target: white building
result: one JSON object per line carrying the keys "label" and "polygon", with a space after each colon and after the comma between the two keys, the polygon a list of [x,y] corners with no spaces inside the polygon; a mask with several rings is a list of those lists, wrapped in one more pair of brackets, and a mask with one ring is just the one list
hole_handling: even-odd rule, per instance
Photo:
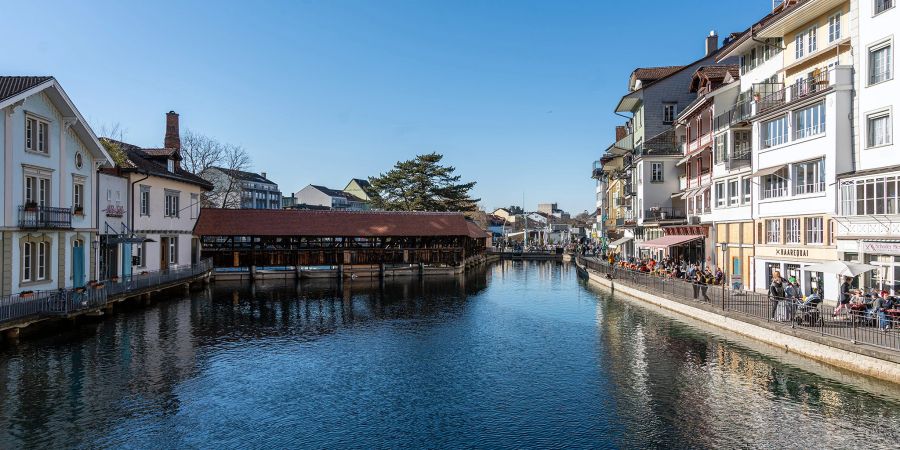
{"label": "white building", "polygon": [[201,195],[213,187],[208,181],[181,168],[180,140],[178,114],[170,110],[166,118],[166,130],[163,148],[144,148],[117,141],[107,140],[123,151],[127,159],[119,168],[128,177],[129,195],[126,207],[129,231],[121,237],[133,240],[132,245],[123,247],[123,261],[133,261],[132,265],[126,264],[122,274],[126,276],[134,272],[151,271],[199,263],[200,248],[199,241],[193,235],[193,229],[200,212]]}
{"label": "white building", "polygon": [[900,211],[898,195],[900,179],[900,148],[895,144],[896,114],[895,108],[900,102],[900,85],[896,79],[895,52],[900,13],[894,0],[860,0],[858,4],[858,25],[852,28],[859,33],[854,53],[857,94],[855,115],[854,166],[839,173],[839,205],[836,230],[839,255],[843,260],[864,262],[879,266],[880,270],[864,276],[862,281],[865,286],[898,289],[900,285]]}
{"label": "white building", "polygon": [[130,236],[127,217],[128,190],[129,186],[128,177],[115,168],[103,168],[98,173],[98,193],[99,201],[97,211],[99,232],[99,266],[98,279],[104,280],[130,273],[131,260],[125,260],[126,246],[132,245],[129,240]]}
{"label": "white building", "polygon": [[361,211],[369,209],[366,201],[347,192],[329,188],[322,186],[310,184],[296,193],[296,199],[298,207],[317,207],[341,210]]}
{"label": "white building", "polygon": [[95,198],[96,170],[99,164],[110,161],[109,156],[68,96],[53,77],[0,77],[0,109],[3,113],[0,123],[0,144],[4,157],[0,162],[3,190],[0,200],[3,216],[3,229],[0,244],[2,272],[0,291],[4,295],[32,291],[83,286],[87,280],[95,277],[97,227]]}

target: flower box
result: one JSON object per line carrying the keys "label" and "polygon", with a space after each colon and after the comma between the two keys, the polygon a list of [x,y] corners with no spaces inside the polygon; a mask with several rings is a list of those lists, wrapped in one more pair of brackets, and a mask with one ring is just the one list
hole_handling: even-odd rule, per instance
{"label": "flower box", "polygon": [[18,294],[19,298],[31,298],[34,296],[34,292],[30,290],[25,290],[27,291],[22,291]]}
{"label": "flower box", "polygon": [[93,285],[93,288],[99,290],[104,288],[104,284],[102,283],[97,283]]}

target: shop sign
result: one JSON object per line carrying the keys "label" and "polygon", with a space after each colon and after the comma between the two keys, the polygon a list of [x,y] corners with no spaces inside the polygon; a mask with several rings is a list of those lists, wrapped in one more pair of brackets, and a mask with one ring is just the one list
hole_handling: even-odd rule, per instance
{"label": "shop sign", "polygon": [[809,250],[800,248],[777,248],[775,254],[778,256],[804,257],[809,257]]}
{"label": "shop sign", "polygon": [[864,241],[862,245],[862,251],[868,254],[900,255],[900,242],[880,242]]}

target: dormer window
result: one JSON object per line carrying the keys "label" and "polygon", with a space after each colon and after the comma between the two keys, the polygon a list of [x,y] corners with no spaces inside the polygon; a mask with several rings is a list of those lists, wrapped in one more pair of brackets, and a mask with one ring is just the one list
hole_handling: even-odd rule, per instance
{"label": "dormer window", "polygon": [[174,160],[172,159],[168,159],[167,162],[167,168],[169,172],[173,172],[173,174],[175,169]]}

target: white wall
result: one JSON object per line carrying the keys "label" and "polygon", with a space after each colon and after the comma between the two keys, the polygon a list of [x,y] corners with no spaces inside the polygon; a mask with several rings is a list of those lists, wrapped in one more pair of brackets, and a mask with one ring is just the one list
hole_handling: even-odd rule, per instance
{"label": "white wall", "polygon": [[296,193],[297,203],[302,204],[332,207],[332,202],[331,197],[323,193],[317,189],[311,186],[307,186]]}
{"label": "white wall", "polygon": [[[858,161],[857,171],[896,165],[900,164],[900,150],[896,143],[899,122],[896,117],[900,103],[900,82],[897,75],[897,40],[900,36],[900,13],[897,6],[874,16],[874,0],[859,1],[859,39],[857,75],[860,79],[858,85],[858,115],[856,124],[858,137],[857,147]],[[893,79],[873,85],[869,85],[869,48],[873,45],[882,42],[887,39],[892,42],[892,65]],[[867,149],[867,115],[872,112],[882,110],[887,108],[891,111],[893,141],[891,145]]]}

